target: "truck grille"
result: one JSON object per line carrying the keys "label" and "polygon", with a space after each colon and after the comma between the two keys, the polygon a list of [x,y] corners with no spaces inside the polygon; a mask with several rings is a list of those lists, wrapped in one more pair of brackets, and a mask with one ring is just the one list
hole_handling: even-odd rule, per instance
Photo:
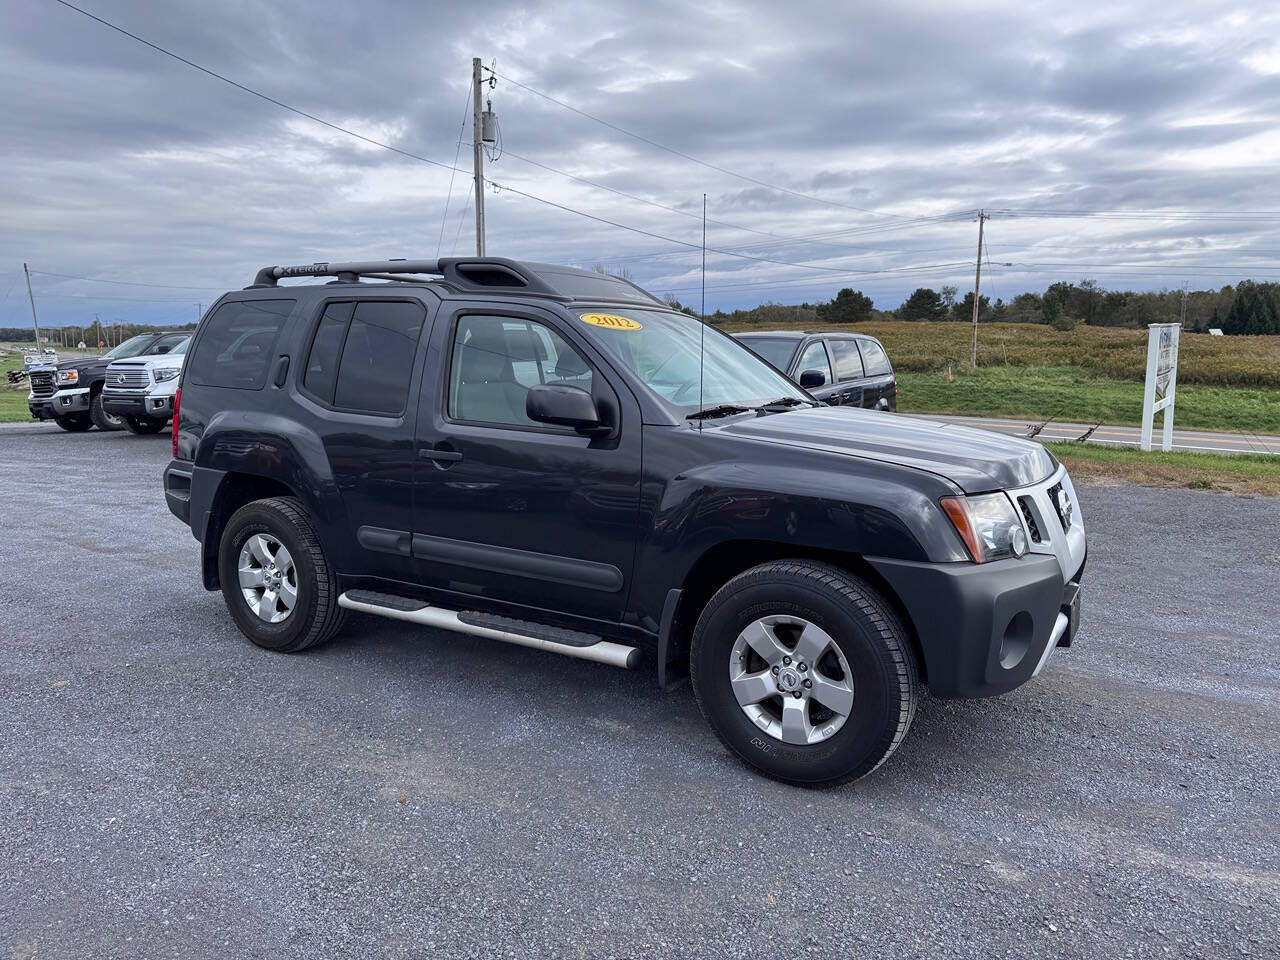
{"label": "truck grille", "polygon": [[1031,541],[1035,543],[1042,543],[1042,537],[1034,515],[1031,509],[1028,497],[1019,497],[1018,502],[1021,512],[1026,523]]}
{"label": "truck grille", "polygon": [[146,369],[141,367],[118,367],[113,364],[108,368],[103,386],[108,389],[143,389],[150,385],[150,379]]}
{"label": "truck grille", "polygon": [[48,398],[56,392],[55,373],[51,371],[32,371],[29,377],[31,393],[38,398]]}

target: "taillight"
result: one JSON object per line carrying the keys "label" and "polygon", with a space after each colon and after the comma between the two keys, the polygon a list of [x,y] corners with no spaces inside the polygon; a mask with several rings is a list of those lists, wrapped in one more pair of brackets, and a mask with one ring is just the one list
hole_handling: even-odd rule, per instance
{"label": "taillight", "polygon": [[172,456],[175,460],[178,456],[178,439],[181,392],[180,386],[175,392],[173,413],[172,420],[172,438],[171,442],[172,452]]}

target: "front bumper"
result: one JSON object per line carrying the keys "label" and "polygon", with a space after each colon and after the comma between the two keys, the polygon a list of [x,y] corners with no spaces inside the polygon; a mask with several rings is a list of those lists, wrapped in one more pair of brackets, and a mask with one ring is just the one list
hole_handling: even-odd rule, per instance
{"label": "front bumper", "polygon": [[1084,563],[1065,581],[1055,557],[1028,553],[1026,557],[985,563],[928,563],[883,559],[867,560],[902,600],[919,638],[928,686],[933,695],[948,697],[980,697],[1007,693],[1040,672],[1057,646],[1070,646],[1080,622],[1079,579],[1083,573]]}
{"label": "front bumper", "polygon": [[38,420],[46,420],[70,416],[88,412],[90,405],[90,388],[74,388],[58,391],[48,397],[28,397],[28,407],[32,417]]}
{"label": "front bumper", "polygon": [[151,396],[143,392],[118,392],[103,389],[102,398],[103,409],[112,414],[162,420],[171,419],[173,410],[173,395]]}

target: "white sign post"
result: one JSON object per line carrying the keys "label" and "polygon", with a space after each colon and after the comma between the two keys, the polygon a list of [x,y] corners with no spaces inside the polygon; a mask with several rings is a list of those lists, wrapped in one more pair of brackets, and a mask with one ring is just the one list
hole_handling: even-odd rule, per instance
{"label": "white sign post", "polygon": [[1172,448],[1173,424],[1176,389],[1178,349],[1181,323],[1149,324],[1148,355],[1145,382],[1140,444],[1142,450],[1151,451],[1154,415],[1163,410],[1162,449],[1169,452]]}

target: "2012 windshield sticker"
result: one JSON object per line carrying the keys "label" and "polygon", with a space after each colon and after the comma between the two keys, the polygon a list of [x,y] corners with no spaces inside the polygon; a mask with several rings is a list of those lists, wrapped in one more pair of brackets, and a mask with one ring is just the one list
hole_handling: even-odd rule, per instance
{"label": "2012 windshield sticker", "polygon": [[608,329],[626,331],[637,331],[642,329],[642,325],[637,321],[620,315],[593,313],[581,315],[582,322],[592,325]]}

